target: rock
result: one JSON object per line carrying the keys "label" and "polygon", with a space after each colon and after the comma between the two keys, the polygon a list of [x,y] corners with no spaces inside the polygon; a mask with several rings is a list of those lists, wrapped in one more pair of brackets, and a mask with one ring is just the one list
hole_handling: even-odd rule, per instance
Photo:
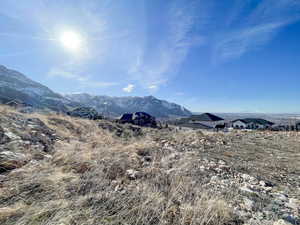
{"label": "rock", "polygon": [[46,126],[44,122],[37,118],[29,118],[28,120],[27,118],[25,125],[26,127],[30,127],[31,129],[27,134],[22,136],[22,140],[24,141],[28,141],[32,144],[38,145],[40,150],[44,151],[45,152],[52,152],[54,143],[57,138],[55,133],[54,130],[53,130]]}
{"label": "rock", "polygon": [[300,224],[300,220],[294,216],[293,215],[289,215],[285,217],[284,216],[284,221],[294,225],[299,225]]}
{"label": "rock", "polygon": [[259,181],[259,185],[263,186],[264,188],[266,185],[267,184],[263,181]]}
{"label": "rock", "polygon": [[145,156],[143,159],[145,160],[143,161],[150,162],[152,161],[152,157],[150,156]]}
{"label": "rock", "polygon": [[254,203],[253,201],[247,198],[245,198],[244,201],[244,205],[247,210],[251,211],[253,209]]}
{"label": "rock", "polygon": [[129,179],[134,180],[140,178],[141,176],[140,172],[132,169],[130,169],[126,171],[126,174]]}
{"label": "rock", "polygon": [[255,192],[247,187],[248,186],[244,186],[239,188],[242,192],[250,193],[254,193]]}
{"label": "rock", "polygon": [[103,117],[94,109],[90,107],[79,107],[75,109],[66,113],[70,116],[83,118],[93,120],[103,119]]}
{"label": "rock", "polygon": [[277,199],[275,200],[283,201],[284,202],[288,200],[287,196],[285,194],[279,193],[273,193],[272,196],[273,196]]}
{"label": "rock", "polygon": [[241,176],[245,181],[254,182],[256,179],[253,177],[247,174],[242,174]]}
{"label": "rock", "polygon": [[290,198],[289,200],[290,201],[285,204],[285,205],[290,208],[294,210],[298,210],[296,209],[300,208],[300,200],[294,198]]}
{"label": "rock", "polygon": [[3,182],[6,178],[6,176],[4,175],[0,175],[0,182]]}
{"label": "rock", "polygon": [[25,156],[26,155],[24,155],[20,153],[16,153],[8,151],[2,151],[4,152],[0,152],[0,172],[6,172],[14,169],[19,168],[26,164],[28,162]]}
{"label": "rock", "polygon": [[218,176],[212,176],[210,181],[213,182],[219,181],[217,180],[219,179]]}
{"label": "rock", "polygon": [[222,160],[220,160],[217,162],[221,165],[226,165],[226,162]]}
{"label": "rock", "polygon": [[3,134],[11,140],[20,140],[21,138],[13,133],[11,132],[5,132],[7,133]]}
{"label": "rock", "polygon": [[281,219],[273,223],[273,225],[293,225],[293,224],[285,220]]}
{"label": "rock", "polygon": [[0,144],[2,144],[6,143],[10,141],[9,137],[6,135],[4,130],[0,125]]}

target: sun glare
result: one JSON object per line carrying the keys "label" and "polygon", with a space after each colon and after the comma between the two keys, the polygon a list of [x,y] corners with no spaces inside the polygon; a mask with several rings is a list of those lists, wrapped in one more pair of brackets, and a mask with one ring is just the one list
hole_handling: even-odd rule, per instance
{"label": "sun glare", "polygon": [[66,31],[62,33],[60,37],[60,41],[61,43],[64,47],[65,48],[72,51],[78,51],[82,47],[83,41],[82,37],[78,33],[71,31]]}

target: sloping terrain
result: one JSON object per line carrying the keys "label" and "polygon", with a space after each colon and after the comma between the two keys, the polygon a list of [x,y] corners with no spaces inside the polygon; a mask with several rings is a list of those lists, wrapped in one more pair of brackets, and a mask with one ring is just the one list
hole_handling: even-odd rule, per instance
{"label": "sloping terrain", "polygon": [[12,70],[0,65],[0,103],[4,103],[8,102],[12,100],[17,100],[23,102],[36,108],[47,108],[56,111],[61,111],[66,112],[69,106],[74,107],[80,105],[73,102],[54,92],[47,87],[36,82],[31,80],[24,75],[16,71]]}
{"label": "sloping terrain", "polygon": [[208,225],[223,224],[299,224],[300,176],[300,133],[292,132],[252,132],[206,133],[190,130],[140,128],[135,126],[118,124],[103,120],[92,121],[58,115],[21,114],[2,106],[0,112],[1,129],[0,136],[0,165],[2,169],[0,177],[0,225],[38,225],[42,224],[53,225],[140,224],[204,224]]}
{"label": "sloping terrain", "polygon": [[181,106],[177,104],[158,99],[152,96],[140,97],[121,97],[99,96],[93,96],[88,94],[82,93],[84,94],[74,94],[64,95],[69,99],[82,104],[91,107],[95,107],[96,110],[107,116],[119,116],[125,113],[140,112],[138,111],[146,112],[156,117],[161,118],[175,118],[180,117],[189,116],[193,113]]}
{"label": "sloping terrain", "polygon": [[4,104],[13,100],[16,100],[38,109],[49,109],[53,111],[66,112],[71,109],[81,106],[88,106],[96,109],[100,113],[104,114],[106,116],[115,117],[127,112],[136,112],[141,111],[146,112],[156,117],[163,118],[168,118],[186,116],[191,115],[191,112],[179,105],[155,98],[153,96],[139,97],[120,97],[98,96],[94,96],[87,94],[72,94],[63,96],[54,92],[47,87],[30,79],[24,75],[16,71],[12,70],[0,65],[0,103]]}

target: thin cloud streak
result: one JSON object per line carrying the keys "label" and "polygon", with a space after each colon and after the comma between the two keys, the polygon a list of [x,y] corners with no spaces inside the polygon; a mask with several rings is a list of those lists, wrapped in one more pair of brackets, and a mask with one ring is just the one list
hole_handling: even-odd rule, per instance
{"label": "thin cloud streak", "polygon": [[70,72],[60,68],[53,68],[49,71],[48,76],[51,77],[60,77],[66,79],[74,80],[80,83],[81,86],[88,87],[97,87],[101,88],[114,86],[119,85],[118,83],[114,82],[103,82],[95,81],[91,80],[88,76],[84,76],[76,74],[77,73]]}
{"label": "thin cloud streak", "polygon": [[225,60],[236,58],[240,57],[247,52],[260,48],[273,38],[280,28],[287,24],[283,22],[281,23],[276,23],[264,24],[254,27],[239,31],[235,33],[229,35],[216,46],[218,56]]}
{"label": "thin cloud streak", "polygon": [[197,13],[196,9],[198,5],[196,5],[197,1],[193,1],[189,4],[187,4],[183,7],[179,5],[179,1],[174,1],[169,9],[167,13],[167,22],[168,27],[166,40],[162,40],[155,49],[151,49],[153,56],[149,58],[149,55],[146,55],[147,49],[141,46],[137,53],[135,62],[129,67],[128,74],[142,86],[149,91],[153,91],[159,89],[160,86],[166,84],[172,77],[176,75],[191,48],[196,45],[200,45],[204,43],[204,37],[200,36],[191,35],[191,32],[197,21]]}
{"label": "thin cloud streak", "polygon": [[35,50],[30,50],[32,51],[22,51],[16,52],[6,53],[2,53],[1,52],[0,57],[12,57],[16,56],[29,54],[33,52]]}
{"label": "thin cloud streak", "polygon": [[49,41],[53,41],[56,39],[50,38],[46,38],[37,36],[23,35],[18,34],[6,33],[0,33],[0,36],[5,37],[14,38],[29,39],[38,40]]}
{"label": "thin cloud streak", "polygon": [[283,27],[299,20],[300,18],[300,3],[296,3],[296,1],[290,0],[281,0],[275,1],[267,0],[263,0],[244,20],[241,27],[233,29],[229,29],[232,27],[236,27],[234,21],[240,16],[242,11],[247,7],[250,1],[244,1],[242,5],[240,0],[238,1],[231,18],[227,22],[228,29],[220,35],[221,38],[215,43],[213,57],[213,62],[216,63],[225,62],[240,57],[248,52],[262,48],[265,45],[273,39]]}

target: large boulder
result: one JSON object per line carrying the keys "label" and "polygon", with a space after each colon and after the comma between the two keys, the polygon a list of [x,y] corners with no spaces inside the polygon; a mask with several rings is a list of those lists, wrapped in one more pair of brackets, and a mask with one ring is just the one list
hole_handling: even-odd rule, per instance
{"label": "large boulder", "polygon": [[16,153],[9,151],[2,151],[4,152],[0,152],[0,173],[12,170],[21,167],[27,163],[27,159],[26,159],[25,155],[24,155],[20,153]]}
{"label": "large boulder", "polygon": [[90,107],[79,107],[75,109],[66,113],[70,116],[83,118],[93,120],[102,119],[103,117],[94,109]]}
{"label": "large boulder", "polygon": [[34,149],[41,152],[51,152],[54,148],[54,143],[58,138],[54,130],[48,127],[43,121],[38,118],[27,118],[20,114],[12,113],[6,114],[0,114],[0,121],[1,124],[0,129],[0,152],[6,150],[10,150],[20,152],[30,152]]}
{"label": "large boulder", "polygon": [[136,112],[134,113],[127,113],[122,115],[118,121],[121,123],[129,123],[140,126],[156,128],[157,126],[156,118],[144,112]]}

